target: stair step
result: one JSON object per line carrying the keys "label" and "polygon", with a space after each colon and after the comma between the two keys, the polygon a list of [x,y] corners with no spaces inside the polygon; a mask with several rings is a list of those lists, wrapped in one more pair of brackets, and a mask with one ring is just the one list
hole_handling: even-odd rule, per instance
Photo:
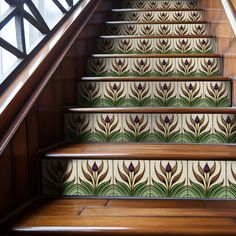
{"label": "stair step", "polygon": [[156,108],[152,107],[114,107],[106,108],[108,107],[98,108],[88,108],[74,107],[65,108],[66,112],[86,113],[141,113],[139,114],[144,113],[165,114],[173,113],[178,114],[199,114],[203,113],[208,114],[236,114],[236,107],[232,107],[216,108],[202,107],[204,108],[180,107],[169,107],[171,108],[165,107],[160,107]]}
{"label": "stair step", "polygon": [[[177,200],[128,200],[124,201],[120,200],[101,200],[79,199],[69,200],[71,199],[56,199],[50,200],[45,199],[43,203],[39,201],[34,204],[31,208],[24,211],[22,216],[17,217],[14,223],[11,223],[10,231],[14,234],[28,234],[32,235],[36,234],[59,235],[63,234],[68,235],[158,235],[170,235],[174,236],[181,235],[197,235],[201,236],[212,235],[216,236],[227,235],[236,235],[236,227],[234,222],[235,214],[235,201],[212,201],[182,200],[181,202]],[[54,215],[55,211],[59,216]],[[213,203],[214,208],[210,207]]]}
{"label": "stair step", "polygon": [[207,24],[210,22],[206,21],[202,21],[204,20],[198,21],[182,21],[184,20],[178,21],[164,21],[160,20],[158,21],[106,21],[105,23],[109,25],[109,24],[114,25],[124,25],[128,24],[137,25],[192,25],[196,24],[200,25],[203,24]]}
{"label": "stair step", "polygon": [[164,54],[166,55],[160,54],[92,54],[91,57],[96,58],[121,58],[119,59],[128,58],[220,58],[224,57],[220,54],[213,53],[211,54]]}
{"label": "stair step", "polygon": [[48,151],[40,154],[41,159],[82,159],[101,160],[99,159],[108,160],[114,160],[112,159],[121,160],[188,160],[236,160],[236,145],[230,144],[215,144],[213,145],[205,144],[143,144],[145,143],[139,144],[134,143],[124,144],[116,144],[112,143],[98,144],[91,144],[87,143],[83,144],[70,144],[55,148]]}
{"label": "stair step", "polygon": [[184,11],[190,12],[192,12],[205,11],[201,8],[197,8],[191,9],[187,8],[173,9],[168,9],[170,8],[164,9],[148,9],[132,8],[115,8],[111,9],[112,12],[116,12],[120,13],[125,12],[186,12]]}
{"label": "stair step", "polygon": [[206,38],[216,38],[215,36],[209,35],[157,35],[159,36],[152,35],[154,36],[150,35],[141,36],[135,35],[102,35],[98,37],[102,39],[150,39],[170,39],[168,38],[172,39],[187,38],[194,38],[192,39],[199,38],[199,39]]}
{"label": "stair step", "polygon": [[102,53],[117,54],[166,54],[164,55],[173,54],[208,54],[210,55],[214,53],[215,49],[215,38],[182,38],[174,39],[176,38],[164,39],[149,39],[145,38],[141,39],[121,39],[118,38],[114,39],[100,39],[98,45],[98,51]]}
{"label": "stair step", "polygon": [[223,77],[220,76],[216,77],[84,77],[80,78],[77,80],[78,82],[87,81],[96,81],[100,82],[113,81],[120,81],[118,82],[127,81],[163,81],[161,82],[168,81],[174,81],[178,82],[183,81],[194,81],[192,82],[201,81],[220,81],[218,82],[225,81],[231,81],[231,78],[229,77]]}

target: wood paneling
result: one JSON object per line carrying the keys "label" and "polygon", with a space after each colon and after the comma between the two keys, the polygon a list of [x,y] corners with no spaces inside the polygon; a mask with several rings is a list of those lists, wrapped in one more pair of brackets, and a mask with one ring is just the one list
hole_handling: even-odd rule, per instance
{"label": "wood paneling", "polygon": [[[208,0],[206,1],[202,0],[202,6],[205,11],[205,18],[211,22],[210,34],[216,35],[217,39],[217,53],[223,54],[224,58],[224,76],[230,76],[232,79],[233,87],[232,102],[235,107],[236,103],[236,68],[235,64],[236,58],[236,37],[230,24],[222,4],[220,0]],[[236,7],[236,1],[233,0],[232,2]]]}
{"label": "wood paneling", "polygon": [[[96,42],[98,35],[102,34],[104,29],[104,22],[107,18],[106,12],[112,7],[113,1],[105,0],[101,6],[97,8],[94,15],[83,29],[67,54],[36,101],[21,124],[12,138],[8,146],[0,157],[0,218],[5,217],[17,208],[31,199],[40,194],[39,172],[38,153],[39,150],[55,145],[64,141],[64,120],[62,107],[75,104],[76,102],[76,82],[81,77],[86,75],[88,52],[93,51],[96,46]],[[11,120],[5,120],[0,127],[1,132],[6,129]],[[6,112],[9,113],[9,117],[16,117],[16,109],[10,109]],[[41,75],[36,76],[39,83],[40,76],[49,72],[45,70],[51,65],[47,65]],[[23,100],[18,100],[16,105],[23,102]],[[70,55],[76,55],[76,61]],[[83,19],[79,20],[83,23]],[[98,3],[96,0],[94,4]]]}

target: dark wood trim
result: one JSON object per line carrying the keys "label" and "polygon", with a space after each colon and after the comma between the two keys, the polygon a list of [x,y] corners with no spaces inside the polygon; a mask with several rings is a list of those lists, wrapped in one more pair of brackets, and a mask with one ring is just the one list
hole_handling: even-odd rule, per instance
{"label": "dark wood trim", "polygon": [[169,39],[175,38],[173,39],[184,38],[216,38],[215,36],[209,35],[177,35],[167,35],[151,36],[147,36],[129,35],[102,35],[104,36],[99,36],[99,38],[112,39],[121,39],[125,38],[132,39],[143,39],[145,36],[145,40],[147,38],[160,39],[167,38],[167,39],[171,38]]}
{"label": "dark wood trim", "polygon": [[147,24],[165,24],[169,25],[168,24],[172,25],[175,24],[173,25],[181,24],[179,25],[187,24],[185,25],[194,24],[207,24],[210,22],[206,21],[191,21],[193,22],[189,21],[106,21],[106,24],[113,24],[117,25],[128,24],[138,25],[142,24],[146,25]]}
{"label": "dark wood trim", "polygon": [[[21,90],[20,97],[21,102],[27,100],[19,111],[19,98],[17,95],[15,98],[9,105],[9,107],[4,110],[8,110],[7,114],[2,114],[3,123],[1,120],[1,126],[2,130],[5,126],[8,126],[7,130],[2,136],[0,142],[0,154],[1,154],[13,136],[19,126],[42,91],[49,81],[52,75],[56,70],[64,57],[69,50],[72,45],[76,40],[78,36],[102,1],[103,0],[95,1],[97,0],[92,0],[86,8],[80,16],[79,14],[77,21],[73,23],[64,35],[60,38],[60,42],[56,45],[54,50],[53,50],[47,55],[45,59],[39,66],[36,72],[32,74],[32,78],[30,78],[25,86],[26,88]],[[9,121],[10,117],[8,116],[14,117],[14,120],[9,126],[7,125]],[[38,82],[38,78],[42,78],[39,83]],[[65,22],[65,27],[69,23]],[[83,15],[83,22],[81,17]],[[86,17],[84,11],[86,11]],[[37,58],[33,59],[37,61]],[[37,83],[38,85],[34,87]],[[10,106],[13,104],[13,107]],[[17,102],[18,104],[14,103]]]}
{"label": "dark wood trim", "polygon": [[[186,11],[193,11],[193,9],[186,8],[178,9],[132,9],[126,8],[128,9],[119,8],[115,8],[111,10],[114,12],[146,12],[144,11],[153,12],[163,12],[163,11],[168,12],[172,12],[179,11],[177,12]],[[201,8],[195,8],[194,11],[203,11],[203,9]]]}

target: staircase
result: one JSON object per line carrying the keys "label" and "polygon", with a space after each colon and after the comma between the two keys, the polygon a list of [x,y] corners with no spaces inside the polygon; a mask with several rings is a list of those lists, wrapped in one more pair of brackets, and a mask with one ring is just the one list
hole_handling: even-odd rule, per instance
{"label": "staircase", "polygon": [[123,0],[121,9],[112,9],[113,20],[106,22],[106,34],[99,37],[97,51],[89,57],[87,76],[78,80],[78,106],[65,108],[65,133],[68,144],[42,155],[42,195],[60,197],[65,196],[101,198],[182,199],[229,199],[236,198],[236,163],[230,160],[236,157],[235,148],[229,145],[236,142],[236,124],[235,109],[231,107],[231,80],[223,75],[223,57],[216,53],[217,38],[208,34],[209,23],[204,18],[204,13],[197,1],[151,1]]}

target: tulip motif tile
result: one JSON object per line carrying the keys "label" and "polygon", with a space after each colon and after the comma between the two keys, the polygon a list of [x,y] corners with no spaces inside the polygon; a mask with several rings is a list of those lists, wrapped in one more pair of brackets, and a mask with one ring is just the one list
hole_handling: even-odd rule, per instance
{"label": "tulip motif tile", "polygon": [[55,160],[43,160],[42,163],[42,175],[43,177],[42,181],[43,189],[43,194],[45,195],[62,196],[74,196],[78,194],[77,183],[78,178],[77,177],[77,162],[74,160],[57,160],[53,159]]}
{"label": "tulip motif tile", "polygon": [[226,163],[227,179],[227,198],[232,199],[236,199],[236,162],[234,161],[227,161]]}
{"label": "tulip motif tile", "polygon": [[80,160],[77,162],[78,166],[78,196],[94,196],[92,197],[101,196],[107,196],[105,197],[113,196],[113,166],[112,160]]}
{"label": "tulip motif tile", "polygon": [[117,197],[150,197],[149,176],[149,161],[137,160],[123,160],[119,161],[115,160],[114,163],[114,196]]}
{"label": "tulip motif tile", "polygon": [[151,191],[151,197],[158,198],[186,198],[188,197],[187,193],[187,161],[150,161],[150,169],[151,187],[150,185]]}
{"label": "tulip motif tile", "polygon": [[188,183],[189,187],[188,188],[188,194],[190,198],[227,198],[226,183],[226,165],[224,161],[188,161],[188,179],[189,177]]}

